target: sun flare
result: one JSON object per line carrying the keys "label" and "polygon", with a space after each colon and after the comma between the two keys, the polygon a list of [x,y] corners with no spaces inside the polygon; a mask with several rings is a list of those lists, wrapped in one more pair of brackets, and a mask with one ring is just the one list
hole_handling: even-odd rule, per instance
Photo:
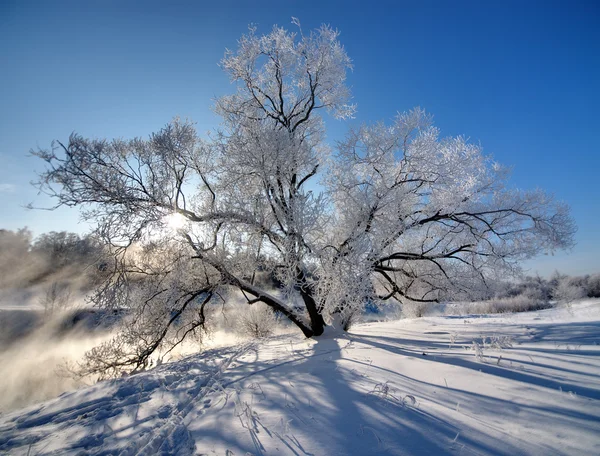
{"label": "sun flare", "polygon": [[186,223],[187,219],[182,215],[178,213],[173,213],[166,216],[165,220],[167,227],[171,230],[176,231],[184,227]]}

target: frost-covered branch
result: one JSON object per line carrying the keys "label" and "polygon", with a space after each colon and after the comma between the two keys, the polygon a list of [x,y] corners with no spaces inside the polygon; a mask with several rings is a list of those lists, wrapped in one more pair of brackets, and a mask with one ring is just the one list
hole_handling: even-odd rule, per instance
{"label": "frost-covered branch", "polygon": [[[66,144],[55,142],[52,149],[32,152],[48,164],[36,186],[55,198],[56,205],[81,207],[83,217],[96,223],[96,235],[108,245],[111,258],[106,261],[105,279],[91,299],[99,306],[128,312],[128,327],[116,339],[93,352],[88,359],[93,372],[143,369],[152,353],[167,352],[190,335],[205,332],[214,297],[234,288],[245,295],[248,306],[260,302],[288,318],[308,337],[322,335],[325,325],[341,316],[344,327],[367,304],[385,300],[429,302],[482,291],[490,276],[518,273],[520,261],[542,252],[571,247],[575,228],[567,207],[541,191],[524,192],[506,188],[507,171],[463,137],[442,138],[429,115],[419,108],[399,115],[389,125],[382,122],[351,129],[332,154],[326,143],[322,112],[343,120],[355,114],[345,76],[352,67],[335,29],[324,26],[308,34],[296,34],[279,27],[260,37],[253,28],[239,40],[237,50],[227,51],[221,65],[235,86],[235,93],[216,100],[216,112],[223,117],[222,128],[207,140],[200,139],[192,123],[176,119],[147,139],[90,140],[73,133]],[[267,280],[256,281],[257,271]]]}

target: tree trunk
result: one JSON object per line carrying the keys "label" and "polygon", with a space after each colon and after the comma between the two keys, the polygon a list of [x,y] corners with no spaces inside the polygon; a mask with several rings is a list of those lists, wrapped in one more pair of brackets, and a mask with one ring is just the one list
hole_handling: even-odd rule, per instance
{"label": "tree trunk", "polygon": [[313,336],[319,336],[323,334],[325,325],[324,319],[318,309],[317,304],[313,297],[313,286],[308,283],[305,273],[300,270],[297,275],[299,286],[299,291],[309,315],[310,318],[311,328],[313,332]]}
{"label": "tree trunk", "polygon": [[310,317],[311,328],[314,336],[319,336],[323,334],[324,330],[325,324],[324,320],[322,316],[319,312],[315,301],[311,294],[300,289],[300,293]]}

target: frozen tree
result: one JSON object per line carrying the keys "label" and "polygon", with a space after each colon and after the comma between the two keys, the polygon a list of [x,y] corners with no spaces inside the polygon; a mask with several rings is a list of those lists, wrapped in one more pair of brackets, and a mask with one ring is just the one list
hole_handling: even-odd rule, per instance
{"label": "frozen tree", "polygon": [[[96,360],[110,359],[112,368],[141,368],[152,352],[206,326],[204,308],[230,287],[241,291],[250,305],[260,301],[291,321],[308,337],[322,335],[325,325],[336,319],[344,324],[366,304],[386,300],[432,302],[450,295],[478,291],[489,275],[518,271],[517,263],[542,251],[570,247],[575,229],[566,208],[541,191],[525,192],[505,189],[506,171],[463,138],[442,138],[426,113],[420,109],[398,115],[391,125],[380,123],[352,130],[334,153],[327,148],[322,112],[343,120],[356,113],[345,78],[352,64],[333,29],[324,26],[309,34],[289,32],[277,26],[266,36],[258,36],[253,28],[240,39],[236,51],[227,51],[221,63],[237,89],[234,94],[217,99],[216,110],[223,118],[222,129],[207,141],[199,138],[191,122],[176,119],[146,140],[89,140],[73,133],[66,145],[55,141],[53,149],[33,152],[48,163],[47,170],[40,175],[39,188],[57,198],[57,205],[82,207],[84,218],[97,222],[96,235],[109,244],[115,263],[93,299],[98,305],[128,307],[136,320],[129,334],[97,352]],[[280,289],[276,291],[254,280],[257,273],[270,275]],[[180,324],[178,316],[189,311],[193,315]]]}
{"label": "frozen tree", "polygon": [[586,296],[585,277],[572,277],[555,271],[550,280],[552,298],[558,302],[562,303],[569,304],[573,301],[580,299]]}
{"label": "frozen tree", "polygon": [[32,244],[31,251],[42,256],[56,269],[69,265],[78,264],[84,265],[94,263],[98,258],[102,256],[102,246],[91,236],[79,236],[77,233],[61,232],[51,232],[42,234],[36,238],[34,243]]}
{"label": "frozen tree", "polygon": [[0,229],[0,289],[12,287],[22,287],[27,286],[28,282],[37,275],[37,268],[30,252],[32,233],[25,227],[14,232],[10,230]]}
{"label": "frozen tree", "polygon": [[39,299],[39,303],[44,309],[45,316],[49,316],[58,311],[67,309],[71,303],[71,290],[68,283],[55,281],[48,285],[45,291]]}
{"label": "frozen tree", "polygon": [[[574,228],[566,206],[556,203],[542,191],[525,192],[505,189],[506,171],[484,154],[479,146],[468,144],[463,137],[441,139],[429,116],[418,108],[410,112],[398,115],[391,125],[378,124],[364,127],[350,133],[333,158],[327,180],[334,203],[335,228],[332,232],[330,264],[334,264],[342,259],[360,269],[351,280],[356,284],[366,278],[365,290],[374,283],[374,299],[393,297],[420,302],[436,301],[444,295],[462,293],[472,296],[490,275],[516,272],[517,262],[531,257],[542,250],[570,247]],[[331,280],[336,281],[343,276],[336,271]]]}

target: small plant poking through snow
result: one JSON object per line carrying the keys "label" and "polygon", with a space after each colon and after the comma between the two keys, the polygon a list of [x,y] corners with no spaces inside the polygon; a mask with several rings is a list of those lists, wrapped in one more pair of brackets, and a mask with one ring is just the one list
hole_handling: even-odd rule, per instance
{"label": "small plant poking through snow", "polygon": [[[483,337],[478,340],[473,340],[470,348],[475,354],[477,360],[481,362],[485,362],[485,355],[484,350],[487,349],[500,350],[510,348],[512,348],[513,344],[513,340],[510,336],[502,335],[493,335],[489,337]],[[499,356],[497,365],[499,363],[502,356]]]}
{"label": "small plant poking through snow", "polygon": [[450,334],[450,339],[449,348],[452,348],[456,342],[458,335],[457,333],[454,333]]}
{"label": "small plant poking through snow", "polygon": [[472,340],[472,345],[471,349],[475,352],[475,355],[478,361],[484,362],[484,351],[482,346],[483,345],[478,342],[474,340],[473,342]]}
{"label": "small plant poking through snow", "polygon": [[[513,344],[513,340],[510,336],[504,335],[494,335],[489,338],[488,345],[493,348],[500,350],[501,349],[512,348]],[[484,337],[484,341],[486,340]]]}
{"label": "small plant poking through snow", "polygon": [[258,415],[253,409],[251,404],[246,401],[241,400],[238,395],[235,402],[235,416],[238,417],[243,428],[254,432],[258,431],[256,423],[256,419]]}
{"label": "small plant poking through snow", "polygon": [[396,390],[396,388],[391,387],[388,381],[380,383],[377,383],[369,393],[374,395],[388,402],[389,402],[404,406],[416,406],[417,402],[415,397],[409,394],[405,395],[400,398],[393,394]]}

